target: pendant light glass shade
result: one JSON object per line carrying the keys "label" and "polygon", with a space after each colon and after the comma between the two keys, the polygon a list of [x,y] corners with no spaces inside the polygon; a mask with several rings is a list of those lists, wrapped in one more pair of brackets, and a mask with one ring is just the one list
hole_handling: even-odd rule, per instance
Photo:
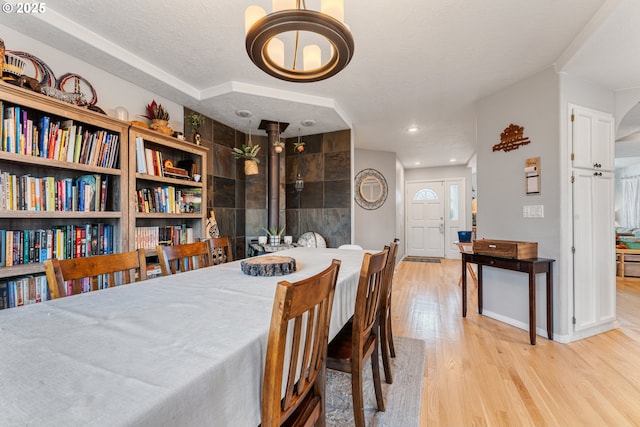
{"label": "pendant light glass shade", "polygon": [[[354,53],[354,40],[349,29],[344,23],[344,9],[342,0],[322,0],[321,11],[307,10],[305,0],[273,0],[273,12],[262,16],[260,11],[252,6],[245,11],[246,44],[247,53],[254,64],[271,76],[291,82],[313,82],[326,79],[342,71],[350,62]],[[282,48],[276,37],[282,35]],[[296,61],[297,57],[302,57],[302,61]],[[285,51],[287,60],[285,65]]]}

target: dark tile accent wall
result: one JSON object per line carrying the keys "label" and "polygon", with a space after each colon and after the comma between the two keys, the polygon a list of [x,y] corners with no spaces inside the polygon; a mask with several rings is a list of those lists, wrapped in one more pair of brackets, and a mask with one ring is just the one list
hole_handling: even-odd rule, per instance
{"label": "dark tile accent wall", "polygon": [[214,177],[214,190],[213,199],[214,207],[220,207],[233,208],[235,207],[236,193],[236,181],[233,179],[218,177]]}
{"label": "dark tile accent wall", "polygon": [[340,181],[324,181],[324,208],[343,208],[350,205],[350,196],[351,180],[342,180]]}
{"label": "dark tile accent wall", "polygon": [[[280,155],[280,225],[286,224],[286,234],[294,237],[295,242],[303,232],[314,231],[321,233],[331,248],[351,241],[350,190],[352,183],[351,171],[350,130],[301,137],[306,146],[302,154],[294,151],[293,144],[298,138],[291,138],[286,141],[285,155]],[[208,198],[207,211],[214,210],[221,235],[228,235],[235,244],[234,257],[240,259],[245,257],[247,236],[263,235],[267,222],[267,157],[269,148],[266,135],[252,135],[252,142],[261,146],[259,154],[259,175],[245,176],[243,162],[232,157],[232,149],[246,143],[248,135],[207,117],[199,131],[202,137],[202,145],[210,149],[210,156],[207,194]],[[295,190],[294,183],[299,172],[305,183],[303,191],[299,193]],[[187,123],[185,127],[185,139],[193,140],[193,132]],[[192,110],[185,108],[185,118]]]}
{"label": "dark tile accent wall", "polygon": [[[306,149],[301,153],[294,151],[293,144],[298,138],[287,139],[286,176],[286,233],[292,235],[296,241],[303,232],[312,231],[320,233],[325,239],[329,247],[336,247],[351,241],[351,201],[350,197],[352,181],[351,170],[350,130],[323,134],[302,137]],[[304,181],[304,189],[299,194],[295,189],[295,180],[299,173]]]}

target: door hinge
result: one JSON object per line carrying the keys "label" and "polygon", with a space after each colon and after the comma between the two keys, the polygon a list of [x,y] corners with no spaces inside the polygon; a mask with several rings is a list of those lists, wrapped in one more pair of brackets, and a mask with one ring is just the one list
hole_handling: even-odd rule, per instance
{"label": "door hinge", "polygon": [[572,174],[571,179],[571,183],[574,183],[575,182],[575,178]]}
{"label": "door hinge", "polygon": [[574,255],[575,253],[575,248],[573,245],[571,248],[571,251]]}
{"label": "door hinge", "polygon": [[574,315],[572,318],[572,324],[576,325],[574,324],[576,324],[576,319]]}
{"label": "door hinge", "polygon": [[571,117],[571,122],[573,122],[575,118],[574,114],[572,112]]}
{"label": "door hinge", "polygon": [[571,159],[572,161],[575,160],[575,154],[573,153],[571,153]]}

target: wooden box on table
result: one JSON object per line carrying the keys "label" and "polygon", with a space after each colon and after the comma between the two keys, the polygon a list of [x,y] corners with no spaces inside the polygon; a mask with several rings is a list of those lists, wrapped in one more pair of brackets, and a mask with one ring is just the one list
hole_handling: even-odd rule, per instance
{"label": "wooden box on table", "polygon": [[476,254],[493,256],[514,259],[523,259],[538,258],[538,242],[529,242],[502,240],[483,239],[481,240],[475,240],[473,243],[473,252]]}

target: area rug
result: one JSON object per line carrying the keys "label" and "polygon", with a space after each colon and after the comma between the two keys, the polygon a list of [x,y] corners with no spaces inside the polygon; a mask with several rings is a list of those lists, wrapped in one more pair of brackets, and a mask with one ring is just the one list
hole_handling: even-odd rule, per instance
{"label": "area rug", "polygon": [[427,257],[415,256],[405,256],[402,261],[418,262],[439,263],[441,262],[440,258]]}
{"label": "area rug", "polygon": [[[418,427],[420,422],[420,408],[426,352],[426,345],[424,341],[405,337],[394,337],[396,352],[396,358],[391,358],[392,364],[393,384],[387,384],[384,379],[384,374],[380,360],[380,368],[384,399],[386,408],[386,412],[379,412],[377,408],[373,383],[370,360],[364,364],[364,398],[366,423],[367,427]],[[327,413],[326,425],[334,427],[354,427],[351,385],[351,378],[350,374],[327,369],[327,387],[326,391],[327,403],[326,407]]]}

